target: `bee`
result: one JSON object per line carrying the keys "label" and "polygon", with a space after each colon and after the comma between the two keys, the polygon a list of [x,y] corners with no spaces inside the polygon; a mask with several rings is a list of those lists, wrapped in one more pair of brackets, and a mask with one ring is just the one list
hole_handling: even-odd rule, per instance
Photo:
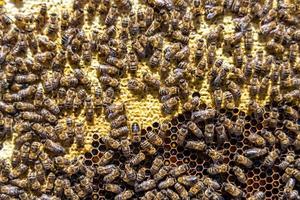
{"label": "bee", "polygon": [[135,123],[132,123],[131,129],[132,137],[132,141],[133,143],[137,143],[141,141],[141,132],[139,124],[137,122],[133,122]]}
{"label": "bee", "polygon": [[118,80],[107,75],[103,75],[105,76],[101,76],[99,79],[100,82],[106,86],[111,87],[117,87],[119,86],[119,82]]}
{"label": "bee", "polygon": [[218,144],[222,144],[227,141],[228,141],[228,138],[224,125],[218,122],[215,127],[215,128],[217,135],[217,140]]}
{"label": "bee", "polygon": [[153,175],[154,180],[157,182],[161,180],[168,175],[168,174],[171,169],[171,167],[167,166],[162,166],[158,171],[158,172]]}
{"label": "bee", "polygon": [[163,103],[162,108],[163,112],[167,114],[171,114],[177,107],[179,103],[179,97],[177,96],[173,97],[172,97]]}
{"label": "bee", "polygon": [[151,132],[147,132],[146,137],[150,143],[156,146],[160,146],[164,143],[163,142],[162,138],[157,135],[154,131],[149,131]]}
{"label": "bee", "polygon": [[276,130],[274,134],[277,138],[280,144],[281,148],[282,149],[284,150],[285,149],[291,144],[291,140],[290,139],[287,135],[286,133],[281,130]]}
{"label": "bee", "polygon": [[150,190],[155,188],[156,187],[156,183],[155,180],[151,179],[144,181],[139,184],[135,186],[135,192],[138,192]]}
{"label": "bee", "polygon": [[119,116],[113,120],[111,122],[111,128],[114,128],[115,129],[127,124],[127,119],[126,115],[121,115]]}
{"label": "bee", "polygon": [[200,104],[200,96],[195,95],[197,96],[193,96],[191,100],[190,98],[186,103],[184,103],[183,107],[185,111],[191,111],[196,109]]}
{"label": "bee", "polygon": [[193,112],[192,113],[191,119],[196,123],[201,122],[199,121],[203,121],[213,118],[216,114],[216,110],[211,108],[207,108],[209,109],[201,110]]}
{"label": "bee", "polygon": [[99,162],[98,162],[100,166],[104,166],[108,164],[113,158],[114,152],[112,150],[108,150],[110,151],[105,152],[99,160]]}
{"label": "bee", "polygon": [[246,183],[247,179],[247,178],[243,170],[240,168],[236,166],[235,166],[232,168],[233,172],[237,178],[239,182],[244,183]]}
{"label": "bee", "polygon": [[205,190],[206,186],[205,186],[203,181],[201,180],[198,181],[191,187],[190,188],[188,192],[188,193],[190,196],[194,196],[198,194],[200,192]]}
{"label": "bee", "polygon": [[126,190],[124,191],[119,194],[115,196],[114,200],[124,200],[131,199],[134,194],[134,191],[130,190]]}
{"label": "bee", "polygon": [[39,154],[40,154],[41,150],[41,148],[42,144],[38,142],[33,142],[31,145],[29,156],[30,161],[31,160],[35,160],[37,159]]}
{"label": "bee", "polygon": [[212,65],[215,61],[216,57],[216,51],[217,49],[216,44],[217,43],[213,42],[208,46],[207,57],[207,61],[208,65]]}
{"label": "bee", "polygon": [[16,186],[10,185],[3,185],[0,189],[1,194],[5,194],[9,196],[9,198],[13,198],[11,197],[14,196],[16,197],[20,195],[25,192],[25,191]]}
{"label": "bee", "polygon": [[294,63],[296,62],[299,49],[299,47],[297,43],[293,42],[292,43],[290,46],[289,51],[289,58],[290,62]]}
{"label": "bee", "polygon": [[102,166],[98,166],[96,170],[98,174],[103,175],[104,175],[114,172],[112,171],[118,168],[114,165],[112,164],[110,164],[108,165]]}
{"label": "bee", "polygon": [[121,143],[120,147],[122,152],[125,157],[130,157],[131,153],[130,144],[131,144],[129,140],[127,139],[123,139],[122,141],[121,139],[120,145]]}
{"label": "bee", "polygon": [[223,97],[223,93],[221,89],[220,88],[216,88],[214,91],[213,96],[214,101],[213,101],[216,108],[217,109],[219,110],[221,108]]}
{"label": "bee", "polygon": [[130,131],[128,127],[126,126],[122,126],[124,127],[121,127],[117,129],[112,129],[110,132],[110,136],[113,138],[118,138],[125,135],[129,134]]}
{"label": "bee", "polygon": [[251,51],[252,50],[254,41],[253,40],[253,32],[251,27],[247,28],[247,29],[244,36],[244,46],[247,51]]}
{"label": "bee", "polygon": [[126,178],[130,181],[135,181],[136,179],[137,174],[135,170],[128,164],[125,164],[125,174]]}
{"label": "bee", "polygon": [[41,122],[43,118],[42,116],[34,112],[26,111],[25,112],[21,112],[21,115],[20,113],[22,119],[27,120],[33,122]]}
{"label": "bee", "polygon": [[160,84],[160,80],[156,78],[149,73],[145,72],[143,75],[143,81],[148,85],[154,88],[160,88],[161,82]]}
{"label": "bee", "polygon": [[270,145],[274,145],[277,141],[276,137],[269,131],[265,130],[267,129],[262,129],[261,132],[262,137],[266,140],[264,141],[267,141]]}
{"label": "bee", "polygon": [[281,170],[285,170],[291,163],[294,163],[295,159],[295,154],[293,152],[289,151],[284,159],[278,166]]}
{"label": "bee", "polygon": [[265,193],[262,192],[262,191],[258,191],[253,194],[253,195],[246,199],[249,200],[264,200],[265,198]]}
{"label": "bee", "polygon": [[104,184],[104,188],[103,186],[104,190],[105,190],[109,192],[115,193],[116,194],[120,194],[123,190],[119,185],[115,184],[110,184],[111,183],[107,184]]}
{"label": "bee", "polygon": [[145,180],[146,176],[146,170],[148,170],[144,167],[140,168],[137,172],[136,177],[136,181],[139,182],[143,182],[141,181]]}
{"label": "bee", "polygon": [[12,178],[17,178],[21,176],[22,175],[23,175],[28,171],[29,167],[26,165],[22,163],[21,164],[12,170],[11,173]]}
{"label": "bee", "polygon": [[285,50],[283,46],[283,45],[280,44],[275,42],[276,41],[271,40],[273,41],[269,41],[266,45],[266,49],[269,53],[277,55],[281,55],[284,51]]}
{"label": "bee", "polygon": [[240,198],[245,196],[245,193],[243,191],[233,184],[229,183],[223,183],[223,185],[224,191],[225,191],[233,197],[236,198]]}
{"label": "bee", "polygon": [[151,174],[155,176],[155,175],[159,173],[159,171],[164,164],[162,156],[159,156],[155,157],[155,158],[152,163],[152,165],[150,169]]}
{"label": "bee", "polygon": [[182,47],[183,46],[179,43],[175,43],[167,47],[166,48],[164,51],[164,55],[165,59],[169,61],[173,60],[174,56]]}
{"label": "bee", "polygon": [[193,185],[199,181],[199,177],[194,175],[184,175],[177,178],[178,183],[182,184],[186,186],[190,186],[189,187]]}
{"label": "bee", "polygon": [[200,151],[204,151],[206,148],[207,147],[205,143],[201,141],[187,141],[185,147],[191,149]]}
{"label": "bee", "polygon": [[238,32],[233,35],[229,36],[225,38],[224,39],[224,43],[226,46],[233,47],[241,42],[242,38],[243,38],[244,34],[243,32]]}
{"label": "bee", "polygon": [[65,154],[65,148],[63,147],[58,143],[51,141],[53,140],[47,139],[46,140],[44,144],[44,148],[51,152],[52,153],[57,155],[64,154]]}
{"label": "bee", "polygon": [[221,24],[219,25],[209,32],[206,37],[208,45],[209,44],[212,42],[219,42],[221,41],[223,37],[224,26],[225,25]]}
{"label": "bee", "polygon": [[298,133],[293,143],[293,145],[297,151],[298,150],[300,149],[300,134]]}
{"label": "bee", "polygon": [[76,123],[74,131],[75,135],[75,140],[78,148],[80,148],[84,147],[84,135],[85,137],[84,131],[84,127],[82,122],[78,123]]}
{"label": "bee", "polygon": [[203,136],[203,134],[201,130],[193,121],[189,121],[187,124],[188,129],[195,135],[199,138],[201,139]]}
{"label": "bee", "polygon": [[139,59],[145,58],[146,54],[145,49],[142,45],[138,40],[134,40],[132,43],[132,48],[137,55]]}
{"label": "bee", "polygon": [[224,9],[223,6],[213,6],[215,7],[211,7],[208,11],[208,15],[207,13],[206,19],[211,20],[217,17],[218,16],[223,14],[224,13]]}
{"label": "bee", "polygon": [[188,44],[189,40],[189,37],[182,34],[182,32],[178,30],[175,30],[177,31],[173,31],[171,34],[171,38],[176,42],[179,42],[183,44]]}
{"label": "bee", "polygon": [[186,125],[184,125],[179,129],[177,137],[177,141],[178,145],[183,145],[183,144],[188,133],[188,130]]}
{"label": "bee", "polygon": [[271,22],[264,24],[260,26],[260,34],[264,35],[262,36],[267,36],[272,31],[275,29],[276,29],[277,25],[275,21],[271,21]]}
{"label": "bee", "polygon": [[298,134],[299,130],[299,126],[295,123],[289,120],[284,120],[283,123],[286,128],[290,131],[296,134]]}
{"label": "bee", "polygon": [[140,152],[137,154],[129,161],[130,165],[134,166],[139,164],[140,163],[144,160],[146,159],[146,157],[144,153],[142,152]]}
{"label": "bee", "polygon": [[235,154],[234,159],[234,161],[238,164],[242,165],[248,168],[250,168],[253,164],[253,162],[248,158],[244,156],[239,154]]}
{"label": "bee", "polygon": [[256,133],[251,133],[248,138],[250,142],[257,146],[265,147],[266,146],[266,142],[264,138]]}
{"label": "bee", "polygon": [[208,168],[207,171],[208,173],[212,175],[221,174],[228,172],[229,168],[229,166],[225,164],[221,164],[221,165],[214,164],[214,165]]}
{"label": "bee", "polygon": [[214,132],[215,126],[212,124],[206,124],[204,134],[204,138],[206,143],[208,144],[212,144],[214,141]]}
{"label": "bee", "polygon": [[235,105],[234,98],[233,94],[229,91],[225,91],[223,94],[224,98],[224,104],[225,108],[229,109],[233,109]]}
{"label": "bee", "polygon": [[143,94],[148,89],[146,85],[142,82],[137,79],[130,79],[128,82],[127,86],[129,90],[130,90],[136,93],[141,93]]}
{"label": "bee", "polygon": [[181,165],[176,167],[170,170],[169,174],[174,177],[178,177],[184,174],[189,170],[189,166],[187,164],[183,164]]}
{"label": "bee", "polygon": [[167,178],[163,181],[158,184],[158,188],[162,190],[163,189],[164,189],[174,186],[175,182],[176,184],[176,179],[172,177],[169,177]]}
{"label": "bee", "polygon": [[150,67],[155,68],[155,67],[159,67],[161,62],[162,57],[162,53],[161,50],[157,49],[157,51],[156,49],[151,57],[150,56],[149,63]]}
{"label": "bee", "polygon": [[212,149],[208,149],[206,152],[207,155],[212,159],[214,163],[217,163],[223,160],[224,158],[222,154],[222,153],[219,152],[219,151]]}
{"label": "bee", "polygon": [[299,99],[300,95],[300,90],[294,89],[296,90],[293,90],[287,93],[283,96],[283,99],[288,102],[292,102],[296,100],[297,99]]}

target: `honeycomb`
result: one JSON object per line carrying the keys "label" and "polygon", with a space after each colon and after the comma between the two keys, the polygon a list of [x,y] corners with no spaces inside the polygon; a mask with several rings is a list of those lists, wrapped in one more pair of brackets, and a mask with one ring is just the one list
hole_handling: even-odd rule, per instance
{"label": "honeycomb", "polygon": [[[0,61],[0,123],[1,136],[0,159],[0,199],[221,199],[299,199],[300,183],[299,80],[299,28],[299,1],[277,1],[219,0],[213,1],[153,0],[78,0],[70,1],[15,0],[11,1],[0,1],[0,38],[1,42]],[[137,58],[137,73],[130,73],[132,62],[129,57],[132,52]],[[123,41],[122,34],[125,19],[130,20],[125,32],[129,32],[129,39]],[[142,86],[135,93],[129,84],[136,79]],[[66,20],[70,25],[63,31],[63,20],[65,12],[71,14]],[[36,49],[26,43],[35,37],[39,40]],[[251,162],[250,167],[237,161],[237,155]],[[40,92],[44,97],[42,106],[37,105],[36,98]],[[99,72],[102,67],[111,67],[118,72]],[[55,62],[62,52],[66,53],[66,61]],[[177,45],[179,49],[170,58],[166,55]],[[97,95],[101,96],[101,108],[96,108]],[[124,110],[115,115],[114,110],[119,104]],[[45,17],[45,24],[39,28],[39,17]],[[66,90],[67,95],[61,99],[59,89]],[[134,136],[133,123],[141,127]],[[133,164],[137,156],[145,156],[137,164]],[[50,58],[39,57],[39,53],[49,53]],[[64,44],[68,33],[75,36]],[[144,48],[145,57],[139,55],[139,48]],[[211,139],[206,135],[212,125]],[[75,101],[78,97],[81,102],[75,108]],[[172,88],[176,93],[171,95],[167,94]],[[28,103],[29,108],[22,108],[23,103]],[[157,65],[155,55],[161,56]],[[112,166],[108,173],[101,171]],[[28,75],[35,77],[33,81],[29,80]],[[148,25],[141,25],[148,18]],[[219,100],[217,92],[223,93]],[[140,30],[135,33],[136,24]],[[134,47],[137,42],[141,47]],[[140,136],[140,141],[133,141]],[[110,24],[109,17],[114,18]],[[96,46],[92,52],[92,45]]]}

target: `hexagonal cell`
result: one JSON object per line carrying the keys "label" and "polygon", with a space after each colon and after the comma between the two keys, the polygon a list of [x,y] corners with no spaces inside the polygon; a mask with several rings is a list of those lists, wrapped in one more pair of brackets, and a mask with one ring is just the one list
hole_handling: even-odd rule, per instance
{"label": "hexagonal cell", "polygon": [[92,159],[93,164],[94,163],[98,163],[99,161],[99,157],[98,156],[94,156]]}
{"label": "hexagonal cell", "polygon": [[172,154],[170,155],[176,155],[177,154],[177,150],[175,149],[171,149],[170,153]]}
{"label": "hexagonal cell", "polygon": [[91,153],[92,151],[92,155],[97,155],[98,154],[98,150],[96,149],[92,149]]}
{"label": "hexagonal cell", "polygon": [[85,160],[84,163],[86,166],[91,166],[92,165],[92,161],[90,160]]}
{"label": "hexagonal cell", "polygon": [[196,160],[198,158],[197,154],[193,153],[190,155],[190,159],[192,160]]}
{"label": "hexagonal cell", "polygon": [[92,145],[94,148],[98,148],[99,144],[99,142],[98,141],[94,141],[93,140]]}
{"label": "hexagonal cell", "polygon": [[150,126],[148,126],[146,129],[147,132],[150,132],[154,129]]}
{"label": "hexagonal cell", "polygon": [[171,156],[170,158],[170,162],[175,163],[177,162],[177,160],[176,156]]}
{"label": "hexagonal cell", "polygon": [[168,152],[166,152],[163,154],[164,158],[169,159],[171,156],[172,155]]}
{"label": "hexagonal cell", "polygon": [[177,126],[178,123],[177,118],[173,118],[171,121],[172,126],[175,126],[173,127]]}
{"label": "hexagonal cell", "polygon": [[171,148],[176,148],[177,146],[177,142],[171,142]]}
{"label": "hexagonal cell", "polygon": [[153,128],[159,128],[159,123],[157,122],[155,122],[152,124]]}
{"label": "hexagonal cell", "polygon": [[250,193],[253,191],[253,187],[252,186],[248,186],[246,189],[247,192]]}
{"label": "hexagonal cell", "polygon": [[178,152],[177,157],[178,160],[182,160],[184,157],[185,156],[181,153],[179,153]]}
{"label": "hexagonal cell", "polygon": [[171,133],[177,133],[178,129],[176,126],[172,126],[171,129]]}
{"label": "hexagonal cell", "polygon": [[98,140],[99,139],[99,135],[97,134],[93,134],[92,138],[93,136],[93,140]]}
{"label": "hexagonal cell", "polygon": [[183,123],[185,120],[185,116],[183,114],[179,114],[181,115],[178,115],[177,119],[178,123]]}
{"label": "hexagonal cell", "polygon": [[92,158],[92,154],[89,152],[87,152],[84,154],[86,160],[87,159],[91,159]]}
{"label": "hexagonal cell", "polygon": [[171,140],[176,141],[177,139],[177,134],[172,134],[171,136]]}

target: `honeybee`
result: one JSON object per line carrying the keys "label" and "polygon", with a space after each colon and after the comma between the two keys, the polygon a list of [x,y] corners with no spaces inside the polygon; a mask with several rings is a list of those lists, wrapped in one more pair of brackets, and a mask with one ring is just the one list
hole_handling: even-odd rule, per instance
{"label": "honeybee", "polygon": [[108,150],[110,151],[105,152],[99,160],[99,165],[102,166],[106,165],[112,160],[114,153],[112,150]]}
{"label": "honeybee", "polygon": [[145,72],[143,75],[143,81],[150,86],[157,89],[160,88],[161,82],[160,84],[160,80],[156,78],[149,73]]}
{"label": "honeybee", "polygon": [[139,184],[135,186],[135,192],[138,192],[150,190],[155,188],[156,187],[156,183],[155,180],[151,179],[144,181]]}
{"label": "honeybee", "polygon": [[187,128],[196,136],[201,139],[202,137],[203,139],[203,134],[201,130],[197,125],[197,124],[192,121],[189,121],[187,124]]}
{"label": "honeybee", "polygon": [[185,173],[189,170],[189,166],[187,164],[183,164],[181,165],[176,167],[170,170],[169,174],[174,177],[177,177]]}
{"label": "honeybee", "polygon": [[126,126],[122,126],[124,127],[121,127],[117,129],[112,129],[110,132],[110,136],[113,138],[118,138],[125,135],[128,135],[130,131],[128,127]]}
{"label": "honeybee", "polygon": [[214,104],[217,110],[219,110],[221,108],[223,97],[223,93],[221,89],[220,88],[216,88],[214,91],[213,96],[214,100]]}
{"label": "honeybee", "polygon": [[256,133],[251,133],[248,138],[250,142],[257,146],[265,147],[266,146],[266,142],[264,138]]}
{"label": "honeybee", "polygon": [[174,31],[171,33],[171,38],[177,42],[179,42],[183,44],[187,44],[189,40],[189,37],[182,34],[182,32],[178,30]]}
{"label": "honeybee", "polygon": [[224,125],[220,123],[217,123],[217,125],[215,127],[217,138],[217,140],[218,144],[222,144],[226,141],[228,141],[228,138]]}
{"label": "honeybee", "polygon": [[186,186],[191,186],[198,182],[199,181],[199,177],[198,176],[190,175],[184,175],[177,178],[178,183],[182,184]]}
{"label": "honeybee", "polygon": [[160,169],[163,165],[164,164],[163,162],[163,158],[162,156],[158,156],[153,160],[152,165],[150,169],[151,174],[155,175],[156,174],[157,174]]}
{"label": "honeybee", "polygon": [[244,43],[245,49],[249,51],[252,50],[253,46],[253,35],[252,28],[248,27],[250,28],[247,28],[247,29],[244,36]]}
{"label": "honeybee", "polygon": [[197,108],[200,103],[200,97],[198,96],[193,96],[191,100],[190,98],[187,102],[184,103],[183,107],[185,111],[191,111]]}
{"label": "honeybee", "polygon": [[105,184],[103,188],[105,188],[103,189],[109,192],[115,193],[116,194],[120,194],[123,190],[119,185],[115,184]]}
{"label": "honeybee", "polygon": [[162,190],[163,189],[165,189],[171,187],[176,183],[176,179],[172,177],[167,177],[169,178],[165,178],[167,179],[163,181],[158,184],[158,188]]}
{"label": "honeybee", "polygon": [[98,174],[103,175],[105,175],[111,173],[114,169],[118,169],[117,168],[114,164],[111,164],[103,166],[98,166],[96,170]]}
{"label": "honeybee", "polygon": [[118,128],[124,125],[126,125],[127,121],[127,119],[126,115],[121,115],[117,117],[111,121],[111,128]]}
{"label": "honeybee", "polygon": [[298,133],[295,140],[294,140],[293,145],[297,151],[298,150],[300,149],[300,134]]}
{"label": "honeybee", "polygon": [[80,148],[84,147],[84,138],[85,136],[84,131],[84,127],[82,122],[78,122],[80,123],[76,123],[74,130],[75,136],[75,140],[78,148]]}
{"label": "honeybee", "polygon": [[[103,170],[108,170],[111,172],[103,177],[103,181],[106,183],[110,183],[114,181],[116,179],[121,175],[120,171],[118,168],[115,168],[111,169],[105,169]],[[101,171],[104,172],[106,171]]]}
{"label": "honeybee", "polygon": [[293,152],[289,151],[284,159],[278,166],[281,170],[285,170],[290,164],[294,163],[295,159],[295,154]]}
{"label": "honeybee", "polygon": [[121,145],[120,147],[122,152],[124,156],[128,158],[129,156],[130,158],[131,152],[130,144],[131,144],[129,140],[127,139],[122,139],[120,143]]}
{"label": "honeybee", "polygon": [[244,156],[239,154],[235,154],[234,158],[235,162],[248,168],[250,168],[253,164],[253,162],[248,158]]}
{"label": "honeybee", "polygon": [[128,85],[128,89],[136,93],[142,93],[142,94],[148,89],[146,85],[142,82],[136,79],[130,79],[128,82],[127,87]]}
{"label": "honeybee", "polygon": [[167,176],[169,172],[171,169],[171,167],[167,166],[162,166],[158,171],[157,173],[153,174],[153,177],[156,182],[157,182],[161,180],[166,176]]}
{"label": "honeybee", "polygon": [[207,108],[209,109],[201,110],[193,112],[192,113],[191,119],[196,123],[201,122],[199,121],[203,121],[213,118],[216,114],[216,110],[211,108]]}
{"label": "honeybee", "polygon": [[229,166],[225,164],[221,164],[221,165],[214,164],[214,165],[208,168],[207,171],[209,174],[214,175],[228,172],[229,168]]}
{"label": "honeybee", "polygon": [[185,146],[186,148],[195,150],[200,151],[204,151],[206,149],[207,145],[202,141],[187,141]]}
{"label": "honeybee", "polygon": [[162,108],[163,112],[167,114],[170,114],[175,110],[179,103],[179,97],[177,96],[173,97],[172,97],[163,103]]}
{"label": "honeybee", "polygon": [[224,104],[225,108],[229,109],[233,109],[235,105],[234,98],[233,94],[229,91],[225,91],[223,94],[224,98]]}
{"label": "honeybee", "polygon": [[241,42],[242,38],[243,38],[244,34],[243,32],[239,32],[235,33],[235,34],[228,37],[224,38],[224,42],[226,46],[233,47]]}
{"label": "honeybee", "polygon": [[223,185],[224,191],[225,191],[233,197],[236,198],[240,198],[245,196],[245,193],[243,191],[233,184],[229,183],[223,183]]}
{"label": "honeybee", "polygon": [[223,156],[222,153],[216,150],[212,149],[208,149],[206,152],[207,155],[212,159],[214,163],[217,163],[223,160]]}
{"label": "honeybee", "polygon": [[284,150],[285,149],[291,144],[291,140],[290,139],[287,135],[286,133],[281,130],[276,130],[274,134],[277,138],[280,144],[281,148],[282,149]]}
{"label": "honeybee", "polygon": [[249,200],[264,200],[265,198],[265,193],[262,192],[262,191],[258,191],[253,194],[253,195],[246,199]]}
{"label": "honeybee", "polygon": [[133,122],[135,123],[132,123],[131,129],[132,137],[132,141],[133,143],[137,143],[141,141],[141,135],[140,130],[141,132],[139,124],[137,122]]}
{"label": "honeybee", "polygon": [[125,173],[124,177],[125,175],[126,178],[127,179],[130,181],[135,181],[136,179],[137,174],[135,170],[128,164],[125,164],[125,170],[124,168]]}
{"label": "honeybee", "polygon": [[216,57],[216,48],[217,50],[216,44],[217,43],[213,42],[208,46],[207,57],[207,61],[208,65],[212,65],[215,61]]}
{"label": "honeybee", "polygon": [[247,178],[243,170],[240,168],[236,166],[235,166],[232,168],[233,172],[237,178],[239,182],[240,181],[242,183],[246,183],[247,179]]}
{"label": "honeybee", "polygon": [[51,152],[52,153],[57,155],[64,154],[65,154],[65,148],[58,143],[51,141],[53,140],[47,139],[46,140],[44,144],[44,148]]}
{"label": "honeybee", "polygon": [[136,181],[139,182],[143,182],[141,181],[145,180],[146,176],[146,170],[148,170],[144,167],[140,168],[137,172],[136,177]]}
{"label": "honeybee", "polygon": [[136,72],[138,69],[138,62],[139,62],[137,57],[135,53],[132,51],[130,51],[128,55],[128,60],[129,64],[128,67],[128,71],[131,73],[136,73]]}
{"label": "honeybee", "polygon": [[11,175],[13,178],[17,178],[21,176],[22,175],[23,175],[28,171],[29,167],[26,165],[22,163],[20,165],[15,168],[11,171]]}
{"label": "honeybee", "polygon": [[198,181],[191,187],[190,188],[188,192],[188,193],[190,196],[194,196],[198,194],[200,192],[204,190],[205,190],[206,186],[205,187],[204,182],[201,181],[203,180],[200,180]]}
{"label": "honeybee", "polygon": [[161,66],[160,65],[162,57],[162,53],[160,49],[156,49],[158,50],[155,50],[152,56],[150,57],[149,62],[149,66],[153,68]]}
{"label": "honeybee", "polygon": [[151,132],[147,132],[146,136],[149,142],[154,145],[157,146],[161,146],[163,143],[162,137],[161,139],[154,131],[149,131]]}
{"label": "honeybee", "polygon": [[215,128],[213,124],[206,124],[204,134],[204,138],[206,143],[208,144],[212,144],[214,141],[214,130]]}
{"label": "honeybee", "polygon": [[126,190],[122,192],[114,197],[114,200],[124,200],[131,199],[134,194],[134,191],[130,190]]}

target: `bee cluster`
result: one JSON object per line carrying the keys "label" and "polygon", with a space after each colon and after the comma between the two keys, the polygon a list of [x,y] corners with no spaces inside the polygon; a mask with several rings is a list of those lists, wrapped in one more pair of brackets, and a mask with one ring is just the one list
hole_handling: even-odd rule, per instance
{"label": "bee cluster", "polygon": [[[94,149],[84,154],[84,165],[96,168],[96,175],[94,179],[94,193],[89,199],[228,199],[234,198],[239,199],[299,199],[300,180],[299,133],[299,118],[298,114],[299,108],[285,105],[267,105],[247,114],[237,108],[229,110],[223,108],[214,112],[204,104],[200,104],[196,110],[185,112],[170,120],[160,124],[156,122],[145,129],[139,129],[137,124],[133,124],[132,133],[139,131],[139,139],[131,140],[119,138],[112,135],[101,137],[94,133],[92,145]],[[199,116],[199,112],[207,113]]]}
{"label": "bee cluster", "polygon": [[[0,15],[0,143],[13,139],[14,149],[10,162],[0,159],[0,199],[118,199],[231,199],[274,199],[278,198],[299,199],[300,165],[299,151],[300,147],[299,112],[297,105],[300,99],[299,52],[300,31],[299,2],[293,4],[286,1],[212,0],[203,1],[165,0],[146,0],[138,3],[128,0],[73,0],[71,9],[65,9],[58,13],[49,11],[47,4],[41,4],[38,13],[16,13],[13,18],[2,8]],[[183,113],[172,120],[161,123],[155,122],[152,127],[143,130],[136,121],[130,128],[124,103],[118,101],[120,95],[126,89],[143,99],[148,93],[159,98],[162,113],[171,115],[182,107]],[[86,144],[87,130],[102,114],[109,123],[111,129],[106,137],[98,133],[93,134],[92,151],[84,153],[84,160],[67,158],[71,148],[75,146],[77,150],[83,150]],[[208,83],[207,93],[211,94],[212,104],[207,106],[203,101],[203,94],[193,90],[204,83]],[[230,15],[235,26],[232,33],[226,30],[227,24],[222,21]],[[86,25],[97,19],[102,27],[87,31]],[[247,92],[251,100],[243,103],[249,110],[239,111],[242,98]],[[209,26],[208,34],[200,33],[203,23]],[[259,100],[269,100],[268,106],[259,105]],[[264,47],[256,46],[260,41]],[[142,64],[147,70],[141,69]]]}

